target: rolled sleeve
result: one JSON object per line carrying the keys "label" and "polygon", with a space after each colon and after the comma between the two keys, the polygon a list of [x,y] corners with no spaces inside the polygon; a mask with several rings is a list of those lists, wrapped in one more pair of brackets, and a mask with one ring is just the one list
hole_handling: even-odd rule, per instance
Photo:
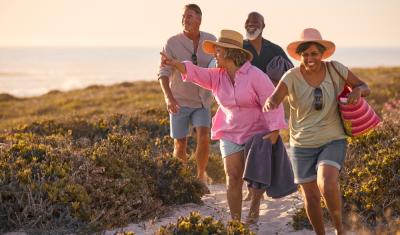
{"label": "rolled sleeve", "polygon": [[[162,66],[160,62],[158,74],[157,75],[158,79],[165,76],[166,77],[170,77],[172,73],[172,69],[173,70],[171,66]],[[167,42],[167,45],[164,46],[162,50],[162,52],[168,55],[169,57],[176,58],[176,57],[173,53],[173,52]]]}
{"label": "rolled sleeve", "polygon": [[158,79],[160,79],[162,77],[170,77],[171,73],[172,75],[172,70],[170,66],[167,66],[163,67],[161,65],[159,71],[157,75]]}

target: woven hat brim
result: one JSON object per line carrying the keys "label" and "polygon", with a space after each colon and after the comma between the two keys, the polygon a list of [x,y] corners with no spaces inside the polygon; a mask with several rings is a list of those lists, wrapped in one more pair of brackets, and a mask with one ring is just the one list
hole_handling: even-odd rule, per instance
{"label": "woven hat brim", "polygon": [[247,54],[246,55],[247,60],[251,61],[253,58],[253,56],[251,52],[238,46],[232,44],[220,42],[208,40],[205,40],[203,43],[202,47],[204,52],[208,54],[212,54],[213,55],[215,51],[215,46],[217,46],[225,48],[229,48],[238,49],[243,51]]}
{"label": "woven hat brim", "polygon": [[301,56],[300,55],[296,53],[297,47],[301,44],[307,42],[315,42],[320,44],[324,46],[326,49],[322,56],[322,59],[324,59],[328,58],[334,54],[336,46],[335,45],[333,42],[325,40],[306,40],[302,41],[297,41],[290,43],[287,47],[287,51],[290,56],[296,60],[300,61],[301,60]]}

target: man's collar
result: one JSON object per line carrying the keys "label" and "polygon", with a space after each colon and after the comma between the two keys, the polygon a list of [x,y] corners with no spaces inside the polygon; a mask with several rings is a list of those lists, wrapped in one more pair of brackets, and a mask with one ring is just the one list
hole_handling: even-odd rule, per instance
{"label": "man's collar", "polygon": [[[183,31],[183,33],[182,31],[183,35],[185,35],[188,39],[193,40],[189,35],[194,35],[192,33]],[[202,34],[200,30],[198,32],[198,38],[200,38]]]}

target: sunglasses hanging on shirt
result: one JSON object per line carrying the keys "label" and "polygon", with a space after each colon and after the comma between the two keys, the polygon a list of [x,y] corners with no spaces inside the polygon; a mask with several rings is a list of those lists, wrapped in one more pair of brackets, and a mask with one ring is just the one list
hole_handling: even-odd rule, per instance
{"label": "sunglasses hanging on shirt", "polygon": [[313,105],[316,111],[317,110],[321,110],[323,107],[323,94],[321,88],[318,87],[314,89],[314,98]]}
{"label": "sunglasses hanging on shirt", "polygon": [[194,52],[191,57],[192,63],[195,65],[197,65],[198,61],[197,60],[197,56]]}

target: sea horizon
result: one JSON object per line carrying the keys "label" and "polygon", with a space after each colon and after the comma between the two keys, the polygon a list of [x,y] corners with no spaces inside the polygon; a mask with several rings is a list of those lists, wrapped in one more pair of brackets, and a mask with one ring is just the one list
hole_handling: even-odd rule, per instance
{"label": "sea horizon", "polygon": [[[110,85],[124,82],[147,81],[156,81],[160,58],[159,52],[162,48],[150,47],[111,47],[0,47],[0,93],[6,93],[18,97],[27,97],[45,94],[53,90],[66,91],[83,88],[93,85]],[[330,59],[339,61],[350,68],[395,67],[400,66],[400,47],[337,47],[336,52]]]}

